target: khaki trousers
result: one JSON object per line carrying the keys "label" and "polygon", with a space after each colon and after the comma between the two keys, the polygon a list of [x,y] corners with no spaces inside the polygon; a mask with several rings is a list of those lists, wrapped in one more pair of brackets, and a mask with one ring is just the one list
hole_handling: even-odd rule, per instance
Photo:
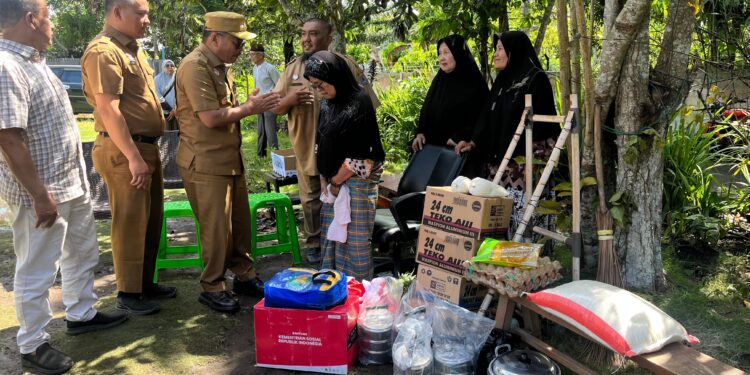
{"label": "khaki trousers", "polygon": [[301,174],[298,177],[299,193],[303,211],[304,230],[306,235],[306,248],[311,248],[320,247],[320,229],[321,225],[320,216],[321,208],[322,204],[320,200],[321,188],[319,175],[310,176]]}
{"label": "khaki trousers", "polygon": [[179,168],[191,206],[200,226],[200,236],[204,268],[200,282],[204,292],[226,291],[225,273],[228,268],[241,280],[248,280],[255,277],[252,260],[250,254],[251,248],[250,227],[251,223],[249,210],[248,193],[244,176],[211,175],[197,172],[191,169]]}
{"label": "khaki trousers", "polygon": [[152,171],[150,180],[145,189],[137,189],[130,184],[132,177],[128,165],[128,160],[109,138],[98,135],[92,151],[92,158],[95,168],[105,181],[109,197],[109,202],[112,215],[111,238],[112,251],[118,292],[141,293],[144,285],[150,285],[153,281],[154,270],[160,239],[163,211],[163,183],[162,170],[158,147],[157,144],[135,143],[143,159]]}

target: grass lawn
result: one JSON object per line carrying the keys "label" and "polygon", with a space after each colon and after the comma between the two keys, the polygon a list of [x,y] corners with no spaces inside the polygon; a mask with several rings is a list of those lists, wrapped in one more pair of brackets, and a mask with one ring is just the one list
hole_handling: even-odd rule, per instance
{"label": "grass lawn", "polygon": [[94,120],[92,115],[79,115],[76,117],[82,142],[91,142],[95,140],[97,133],[94,129]]}
{"label": "grass lawn", "polygon": [[[718,255],[714,261],[706,260],[707,274],[701,281],[692,276],[696,265],[677,256],[668,250],[663,252],[665,274],[667,279],[668,287],[666,291],[657,293],[636,293],[657,306],[682,324],[690,334],[697,337],[702,343],[696,349],[732,366],[750,373],[750,310],[744,306],[742,298],[725,296],[716,291],[729,291],[737,288],[730,281],[740,276],[729,277],[726,270],[732,269],[740,257],[745,262],[750,262],[750,254],[735,256]],[[546,323],[550,333],[549,343],[579,360],[588,361],[590,347],[588,341],[559,327],[553,327],[551,323]],[[601,373],[613,373],[616,369],[618,374],[647,374],[651,373],[638,367],[632,362],[628,361],[621,369],[599,367],[589,364]],[[582,275],[582,278],[595,278],[595,275]]]}

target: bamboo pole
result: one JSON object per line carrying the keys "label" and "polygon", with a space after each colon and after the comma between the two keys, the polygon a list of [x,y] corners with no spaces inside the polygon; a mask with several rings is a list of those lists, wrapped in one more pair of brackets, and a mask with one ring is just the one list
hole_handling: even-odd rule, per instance
{"label": "bamboo pole", "polygon": [[[531,195],[533,184],[533,122],[529,118],[526,122],[525,145],[525,155],[526,159],[525,168],[525,189],[524,200],[527,205],[531,199]],[[526,111],[533,117],[532,96],[528,94],[524,96]]]}
{"label": "bamboo pole", "polygon": [[560,70],[560,81],[561,101],[562,105],[561,112],[564,113],[568,111],[569,105],[568,99],[571,92],[570,84],[571,74],[571,67],[569,45],[568,15],[567,8],[567,0],[557,0],[557,18],[558,38],[559,48]]}
{"label": "bamboo pole", "polygon": [[[594,108],[594,102],[593,98],[594,94],[593,76],[591,62],[592,56],[590,39],[588,31],[586,27],[585,9],[582,0],[572,0],[573,5],[573,9],[576,15],[576,19],[580,36],[579,40],[582,53],[582,60],[584,79],[584,90],[586,99],[584,103],[585,112],[584,133],[584,142],[589,148],[593,143],[593,130]],[[588,10],[593,13],[592,9]],[[590,6],[593,8],[593,4]]]}
{"label": "bamboo pole", "polygon": [[520,120],[513,137],[497,171],[493,180],[493,184],[499,184],[503,173],[504,173],[514,152],[521,137],[521,134],[524,130],[526,124],[528,109],[525,109],[522,114],[521,120]]}
{"label": "bamboo pole", "polygon": [[531,118],[533,122],[537,122],[554,123],[559,124],[564,122],[566,118],[564,117],[566,116],[546,115],[535,115]]}
{"label": "bamboo pole", "polygon": [[572,204],[572,233],[571,237],[573,243],[571,247],[572,251],[572,278],[575,281],[580,279],[580,259],[582,247],[581,224],[581,211],[580,192],[581,188],[580,173],[580,119],[577,95],[571,95],[570,100],[571,105],[570,110],[573,114],[571,141],[571,148],[569,151],[571,162]]}

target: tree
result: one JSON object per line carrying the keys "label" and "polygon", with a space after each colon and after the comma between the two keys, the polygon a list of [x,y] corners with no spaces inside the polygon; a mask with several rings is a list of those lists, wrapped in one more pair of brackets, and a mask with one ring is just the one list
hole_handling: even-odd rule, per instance
{"label": "tree", "polygon": [[606,0],[604,15],[604,35],[600,65],[600,74],[596,83],[596,101],[602,110],[602,118],[607,118],[609,111],[613,110],[614,125],[617,131],[617,172],[616,185],[621,204],[618,209],[626,208],[626,218],[616,232],[615,245],[624,261],[624,282],[627,287],[654,289],[663,285],[661,246],[662,222],[661,210],[663,166],[662,144],[671,116],[686,96],[689,88],[689,56],[698,6],[690,0],[672,0],[669,5],[666,23],[655,67],[651,69],[649,63],[649,24],[650,0],[628,0],[622,5],[617,0]]}
{"label": "tree", "polygon": [[291,25],[296,29],[301,27],[303,22],[312,17],[319,17],[328,21],[333,26],[333,40],[331,49],[342,53],[346,53],[347,33],[356,29],[362,29],[371,19],[373,15],[385,12],[392,12],[393,18],[394,34],[401,39],[405,39],[407,31],[415,21],[417,17],[413,9],[413,2],[406,0],[389,1],[379,0],[375,1],[363,0],[328,0],[322,1],[300,0],[278,0]]}
{"label": "tree", "polygon": [[49,0],[48,3],[53,12],[52,21],[56,26],[53,40],[53,44],[50,51],[50,56],[57,57],[81,57],[89,41],[97,34],[101,31],[103,22],[100,13],[96,8],[92,9],[90,3],[82,1]]}

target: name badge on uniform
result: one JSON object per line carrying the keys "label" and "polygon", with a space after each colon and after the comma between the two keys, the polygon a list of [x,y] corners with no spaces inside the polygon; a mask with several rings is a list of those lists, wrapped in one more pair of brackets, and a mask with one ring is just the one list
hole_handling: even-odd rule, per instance
{"label": "name badge on uniform", "polygon": [[129,64],[134,65],[136,64],[136,60],[135,60],[134,56],[129,53],[126,53],[126,57],[127,56],[129,60]]}

